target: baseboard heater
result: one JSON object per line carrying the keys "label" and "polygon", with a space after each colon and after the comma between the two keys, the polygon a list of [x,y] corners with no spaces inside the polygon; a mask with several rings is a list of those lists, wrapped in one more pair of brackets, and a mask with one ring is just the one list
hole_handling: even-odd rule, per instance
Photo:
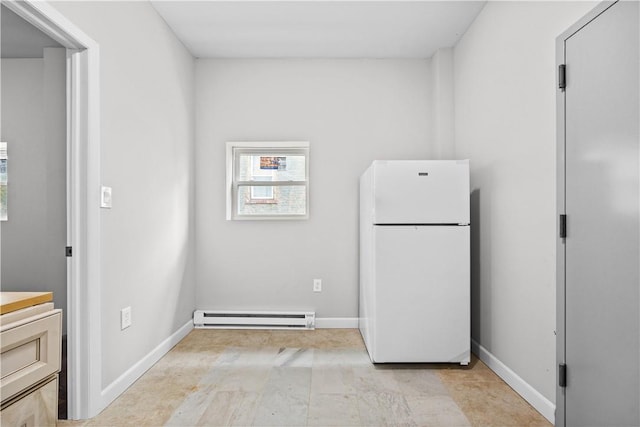
{"label": "baseboard heater", "polygon": [[306,330],[315,329],[315,312],[290,312],[246,311],[228,311],[206,310],[195,310],[193,318],[195,328],[202,329],[304,329]]}

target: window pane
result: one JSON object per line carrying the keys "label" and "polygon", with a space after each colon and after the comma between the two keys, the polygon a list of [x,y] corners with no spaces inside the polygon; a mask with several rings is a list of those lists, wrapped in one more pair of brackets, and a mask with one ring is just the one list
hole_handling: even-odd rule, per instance
{"label": "window pane", "polygon": [[[255,186],[239,186],[237,196],[238,215],[258,216],[263,215],[277,216],[278,215],[306,215],[306,186],[296,186],[284,185],[271,187]],[[251,196],[265,190],[263,189],[271,189],[273,198],[268,199],[257,199]]]}
{"label": "window pane", "polygon": [[1,221],[5,221],[8,219],[7,214],[8,212],[7,207],[8,189],[7,185],[3,184],[0,184],[0,219]]}
{"label": "window pane", "polygon": [[271,176],[273,181],[304,181],[306,176],[304,155],[293,155],[270,153],[266,152],[258,155],[252,154],[241,154],[238,156],[239,162],[238,179],[241,181],[257,180],[256,177],[261,176]]}
{"label": "window pane", "polygon": [[0,142],[0,221],[7,221],[7,209],[8,190],[7,183],[8,185],[7,164],[8,161],[7,156],[7,142]]}
{"label": "window pane", "polygon": [[[251,186],[251,199],[256,200],[271,200],[274,198],[274,194],[273,187],[269,186]],[[256,176],[253,180],[262,181],[272,181],[272,176]]]}

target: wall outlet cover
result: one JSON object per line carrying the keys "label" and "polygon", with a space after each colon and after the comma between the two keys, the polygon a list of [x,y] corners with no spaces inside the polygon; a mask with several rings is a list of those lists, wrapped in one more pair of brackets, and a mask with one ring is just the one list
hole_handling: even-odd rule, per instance
{"label": "wall outlet cover", "polygon": [[131,309],[131,307],[128,307],[121,309],[121,330],[123,330],[131,326],[132,322]]}

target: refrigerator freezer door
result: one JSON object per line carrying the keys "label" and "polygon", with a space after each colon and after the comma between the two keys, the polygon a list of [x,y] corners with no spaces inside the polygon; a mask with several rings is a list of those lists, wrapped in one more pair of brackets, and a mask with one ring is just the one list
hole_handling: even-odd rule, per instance
{"label": "refrigerator freezer door", "polygon": [[469,161],[442,160],[444,161],[375,161],[372,166],[373,190],[374,204],[373,213],[373,224],[469,224]]}
{"label": "refrigerator freezer door", "polygon": [[373,362],[453,362],[465,364],[470,361],[470,226],[376,226],[373,231],[375,260],[374,277],[375,307],[369,317],[375,337],[368,349]]}

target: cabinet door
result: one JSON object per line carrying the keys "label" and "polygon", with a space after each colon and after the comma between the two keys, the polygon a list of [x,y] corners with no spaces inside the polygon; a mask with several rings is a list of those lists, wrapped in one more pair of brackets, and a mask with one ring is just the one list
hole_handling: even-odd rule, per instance
{"label": "cabinet door", "polygon": [[21,321],[2,326],[0,334],[0,397],[3,403],[60,370],[61,346],[61,310],[52,310],[51,312],[28,318]]}
{"label": "cabinet door", "polygon": [[7,426],[33,427],[40,426],[55,426],[57,419],[58,385],[57,376],[53,376],[51,380],[16,401],[0,411],[0,425]]}

